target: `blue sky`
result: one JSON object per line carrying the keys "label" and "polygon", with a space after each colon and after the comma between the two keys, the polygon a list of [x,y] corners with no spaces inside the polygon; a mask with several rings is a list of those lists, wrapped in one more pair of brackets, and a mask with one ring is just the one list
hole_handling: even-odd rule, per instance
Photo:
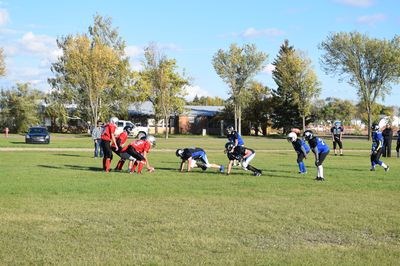
{"label": "blue sky", "polygon": [[[286,0],[274,1],[256,0],[238,1],[219,0],[185,1],[181,0],[157,1],[124,1],[88,0],[50,1],[44,0],[0,1],[0,46],[5,50],[7,75],[0,78],[0,88],[10,88],[18,82],[29,82],[44,91],[48,90],[47,78],[52,76],[50,66],[60,54],[56,46],[56,38],[70,34],[87,33],[95,14],[111,17],[114,27],[118,28],[120,35],[126,42],[132,69],[138,70],[143,56],[143,49],[151,42],[157,43],[167,57],[176,59],[180,69],[193,79],[190,95],[227,97],[228,88],[217,75],[212,66],[212,56],[220,49],[227,50],[232,43],[242,45],[246,43],[255,44],[258,49],[268,54],[268,65],[255,79],[272,88],[276,87],[271,75],[272,63],[276,57],[281,45],[286,38],[297,49],[303,51],[311,60],[322,86],[320,98],[335,97],[357,101],[356,90],[345,83],[340,83],[337,76],[333,77],[323,74],[319,60],[322,52],[317,47],[332,32],[344,31],[349,32],[354,30],[367,34],[371,37],[390,39],[399,34],[400,18],[396,0],[304,0],[300,1]],[[400,86],[396,85],[392,87],[392,94],[382,102],[386,105],[400,105]]]}

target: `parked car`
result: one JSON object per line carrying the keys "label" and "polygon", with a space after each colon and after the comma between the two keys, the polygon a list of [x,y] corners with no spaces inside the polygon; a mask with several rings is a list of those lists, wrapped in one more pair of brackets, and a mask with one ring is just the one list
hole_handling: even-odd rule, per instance
{"label": "parked car", "polygon": [[36,126],[32,127],[30,127],[26,135],[25,136],[25,142],[28,144],[49,144],[50,142],[50,135],[46,127]]}
{"label": "parked car", "polygon": [[139,133],[143,133],[147,135],[149,130],[148,131],[148,127],[140,126],[141,125],[136,125],[130,121],[123,120],[119,120],[117,124],[117,128],[115,134],[118,135],[122,132],[125,126],[130,126],[132,127],[131,136],[137,137]]}

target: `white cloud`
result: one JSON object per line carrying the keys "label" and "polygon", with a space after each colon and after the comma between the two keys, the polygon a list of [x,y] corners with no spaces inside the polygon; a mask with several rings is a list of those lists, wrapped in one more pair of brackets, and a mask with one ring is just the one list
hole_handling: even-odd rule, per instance
{"label": "white cloud", "polygon": [[383,21],[386,20],[386,16],[384,14],[378,13],[380,14],[369,15],[361,16],[357,18],[357,22],[361,24],[366,24],[372,26],[373,26],[378,23]]}
{"label": "white cloud", "polygon": [[345,5],[347,5],[357,7],[368,7],[373,5],[374,4],[374,0],[336,0],[334,1]]}
{"label": "white cloud", "polygon": [[256,29],[251,27],[249,28],[248,28],[239,35],[245,38],[253,38],[266,36],[267,37],[274,37],[284,35],[284,32],[281,30],[274,28],[260,29]]}
{"label": "white cloud", "polygon": [[38,54],[47,54],[56,47],[56,43],[55,39],[49,36],[45,35],[36,35],[31,32],[27,32],[29,33],[24,34],[19,42],[23,48],[27,51],[31,53]]}
{"label": "white cloud", "polygon": [[197,86],[186,86],[185,89],[187,94],[185,98],[186,98],[187,101],[192,101],[195,96],[202,97],[202,96],[205,97],[209,96],[211,97],[210,93],[205,90],[201,89],[200,87],[196,85]]}
{"label": "white cloud", "polygon": [[265,73],[271,75],[273,70],[275,70],[275,66],[272,64],[268,64],[262,71],[262,73]]}
{"label": "white cloud", "polygon": [[135,58],[140,56],[144,54],[144,49],[142,47],[134,46],[128,46],[125,48],[125,52],[127,56]]}
{"label": "white cloud", "polygon": [[9,18],[8,11],[5,9],[0,9],[0,26],[3,26],[7,24],[9,20]]}

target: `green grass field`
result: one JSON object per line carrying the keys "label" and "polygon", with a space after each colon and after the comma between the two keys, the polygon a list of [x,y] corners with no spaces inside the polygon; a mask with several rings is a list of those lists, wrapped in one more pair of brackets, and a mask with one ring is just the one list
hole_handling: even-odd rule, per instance
{"label": "green grass field", "polygon": [[82,265],[262,265],[400,265],[400,158],[382,158],[390,167],[389,173],[380,168],[373,172],[369,171],[369,142],[365,140],[345,140],[345,157],[329,155],[324,164],[326,182],[313,181],[316,173],[312,156],[306,160],[308,175],[298,175],[294,152],[285,139],[245,137],[247,146],[256,150],[257,155],[251,164],[263,170],[263,176],[255,177],[237,167],[229,177],[214,170],[203,171],[196,169],[191,173],[178,173],[179,160],[174,154],[176,147],[200,146],[205,149],[211,162],[227,165],[227,159],[223,152],[225,138],[173,136],[168,140],[158,139],[157,146],[149,155],[150,161],[157,171],[140,175],[114,172],[107,174],[101,171],[101,160],[92,158],[91,139],[83,135],[52,135],[51,145],[25,145],[23,136],[13,134],[7,139],[0,137],[0,265],[50,265]]}

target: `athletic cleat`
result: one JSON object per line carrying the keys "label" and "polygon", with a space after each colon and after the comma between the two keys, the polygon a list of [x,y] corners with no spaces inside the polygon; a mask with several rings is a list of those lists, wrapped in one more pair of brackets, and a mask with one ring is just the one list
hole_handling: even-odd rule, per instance
{"label": "athletic cleat", "polygon": [[254,172],[254,174],[252,175],[257,176],[261,176],[262,173],[260,172]]}
{"label": "athletic cleat", "polygon": [[337,154],[334,154],[334,156],[337,156]]}
{"label": "athletic cleat", "polygon": [[372,167],[371,166],[370,171],[375,171],[375,167]]}
{"label": "athletic cleat", "polygon": [[219,170],[222,174],[224,171],[224,166],[222,164],[219,169]]}
{"label": "athletic cleat", "polygon": [[317,176],[315,179],[316,181],[320,181],[321,179],[321,178]]}
{"label": "athletic cleat", "polygon": [[343,156],[343,154],[340,154],[340,156]]}
{"label": "athletic cleat", "polygon": [[388,166],[384,169],[386,173],[387,172],[389,171],[389,166]]}

